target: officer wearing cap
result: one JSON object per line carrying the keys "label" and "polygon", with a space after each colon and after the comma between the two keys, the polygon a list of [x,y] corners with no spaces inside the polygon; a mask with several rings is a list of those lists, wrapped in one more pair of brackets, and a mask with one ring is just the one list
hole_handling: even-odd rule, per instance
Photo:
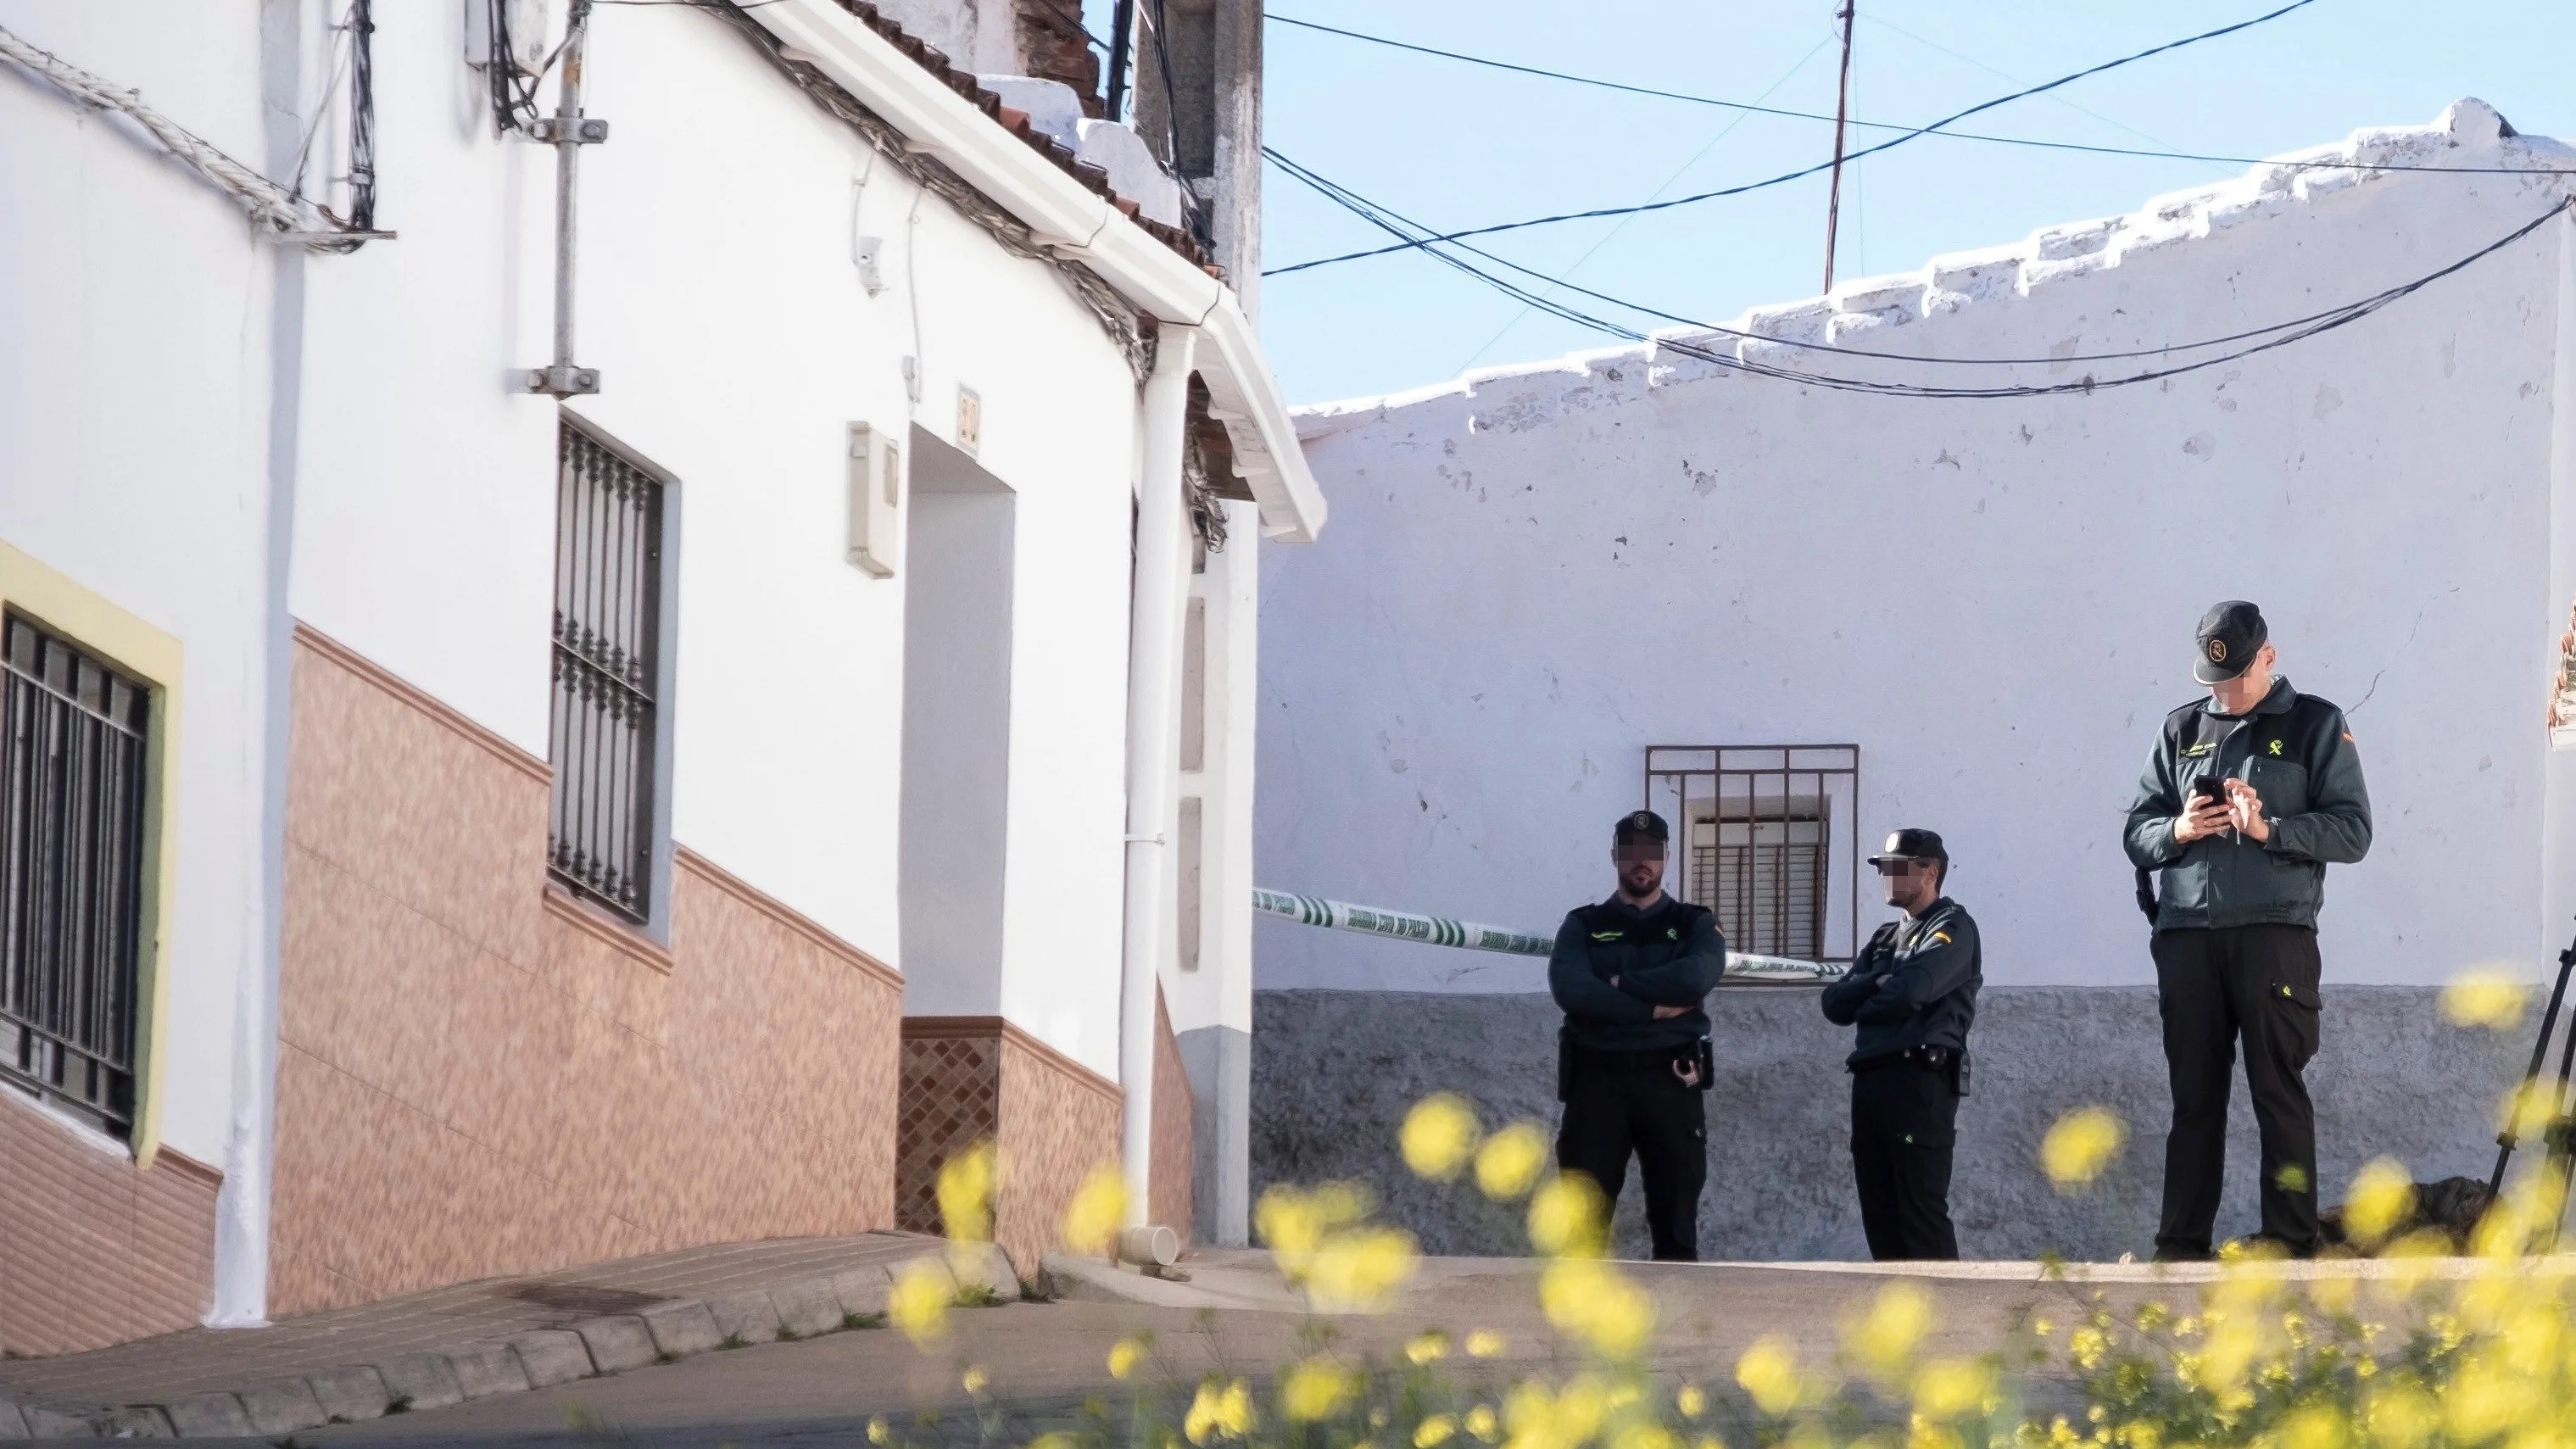
{"label": "officer wearing cap", "polygon": [[1887,901],[1905,914],[1879,928],[1843,977],[1826,987],[1821,1006],[1829,1022],[1858,1028],[1847,1066],[1852,1076],[1852,1155],[1866,1238],[1875,1260],[1955,1260],[1960,1256],[1947,1204],[1959,1101],[1968,1091],[1967,1037],[1982,979],[1979,936],[1969,913],[1943,893],[1949,861],[1941,836],[1927,829],[1900,829],[1887,837],[1884,852],[1870,858],[1882,876]]}
{"label": "officer wearing cap", "polygon": [[1704,1093],[1710,1087],[1709,1022],[1701,1003],[1723,974],[1726,946],[1709,909],[1675,900],[1661,890],[1669,827],[1654,811],[1641,810],[1621,818],[1613,834],[1618,888],[1608,900],[1571,911],[1558,934],[1549,967],[1550,990],[1566,1017],[1560,1032],[1558,1095],[1564,1106],[1556,1152],[1560,1169],[1587,1174],[1615,1204],[1632,1154],[1638,1161],[1655,1259],[1696,1261],[1698,1202],[1707,1176]]}
{"label": "officer wearing cap", "polygon": [[2138,874],[2139,903],[2151,919],[2164,1043],[2173,1101],[2156,1256],[2167,1261],[2208,1258],[2221,1189],[2231,1065],[2240,1038],[2260,1140],[2261,1237],[2291,1255],[2311,1255],[2318,1244],[2313,1107],[2301,1073],[2319,1046],[2320,962],[2315,928],[2326,864],[2359,862],[2371,843],[2372,821],[2357,751],[2341,710],[2277,677],[2267,623],[2252,603],[2228,600],[2212,607],[2197,626],[2194,677],[2210,694],[2172,710],[2164,722],[2127,821],[2124,844]]}

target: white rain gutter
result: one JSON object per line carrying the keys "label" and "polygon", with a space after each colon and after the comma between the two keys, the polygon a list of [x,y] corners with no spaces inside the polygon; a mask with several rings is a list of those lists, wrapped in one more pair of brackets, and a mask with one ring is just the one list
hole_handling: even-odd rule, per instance
{"label": "white rain gutter", "polygon": [[1326,504],[1299,448],[1294,423],[1248,318],[1231,288],[1164,245],[1105,199],[1075,180],[832,0],[774,0],[749,12],[765,29],[908,138],[914,150],[931,155],[1032,229],[1041,245],[1091,271],[1158,322],[1199,328],[1196,371],[1210,389],[1213,415],[1229,430],[1237,470],[1253,491],[1266,538],[1310,543],[1325,522]]}

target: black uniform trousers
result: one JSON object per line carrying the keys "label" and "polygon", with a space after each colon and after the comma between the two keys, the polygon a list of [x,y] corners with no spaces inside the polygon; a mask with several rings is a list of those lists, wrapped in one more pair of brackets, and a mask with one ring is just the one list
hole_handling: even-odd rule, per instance
{"label": "black uniform trousers", "polygon": [[1851,1149],[1865,1235],[1874,1260],[1955,1260],[1960,1256],[1946,1200],[1952,1173],[1958,1095],[1949,1068],[1900,1056],[1862,1064],[1853,1070]]}
{"label": "black uniform trousers", "polygon": [[2261,1232],[2297,1253],[2312,1252],[2319,1241],[2313,1106],[2301,1072],[2318,1049],[2320,960],[2315,932],[2305,927],[2266,924],[2212,929],[2165,929],[2153,937],[2164,1047],[2168,1060],[2174,1114],[2167,1140],[2159,1252],[2169,1256],[2207,1256],[2221,1196],[2230,1078],[2238,1040],[2242,1039],[2249,1093],[2260,1136]]}
{"label": "black uniform trousers", "polygon": [[1561,1170],[1582,1172],[1595,1181],[1608,1203],[1615,1205],[1623,1185],[1631,1152],[1638,1159],[1654,1259],[1697,1261],[1697,1212],[1707,1173],[1704,1094],[1672,1074],[1676,1062],[1687,1068],[1697,1060],[1693,1047],[1674,1051],[1623,1053],[1570,1051],[1556,1159]]}

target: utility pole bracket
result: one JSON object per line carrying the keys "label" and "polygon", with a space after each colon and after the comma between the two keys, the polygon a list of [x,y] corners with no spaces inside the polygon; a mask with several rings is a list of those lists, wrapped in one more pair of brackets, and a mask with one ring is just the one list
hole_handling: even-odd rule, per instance
{"label": "utility pole bracket", "polygon": [[528,126],[529,134],[538,142],[549,144],[595,144],[605,142],[609,136],[609,121],[599,118],[583,117],[543,116],[531,121]]}
{"label": "utility pole bracket", "polygon": [[596,394],[601,390],[599,370],[565,364],[527,370],[525,376],[524,391],[560,397]]}

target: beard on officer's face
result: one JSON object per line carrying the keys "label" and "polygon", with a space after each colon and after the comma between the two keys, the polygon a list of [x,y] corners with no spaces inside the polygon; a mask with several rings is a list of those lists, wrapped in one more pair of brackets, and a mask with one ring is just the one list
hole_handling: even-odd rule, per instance
{"label": "beard on officer's face", "polygon": [[1645,896],[1659,887],[1664,864],[1660,858],[1624,858],[1619,861],[1620,879],[1625,892],[1633,896]]}

